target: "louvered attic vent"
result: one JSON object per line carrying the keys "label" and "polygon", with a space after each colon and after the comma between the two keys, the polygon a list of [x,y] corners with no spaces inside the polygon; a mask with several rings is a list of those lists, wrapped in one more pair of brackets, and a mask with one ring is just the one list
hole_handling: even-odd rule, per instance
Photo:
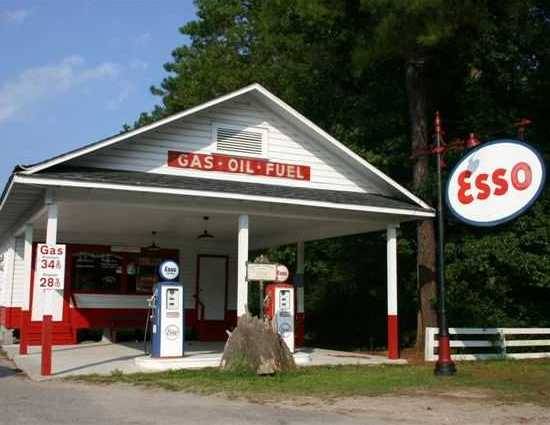
{"label": "louvered attic vent", "polygon": [[265,153],[265,132],[261,129],[239,128],[232,128],[224,126],[220,126],[216,128],[216,139],[217,151],[221,153],[227,153],[244,155],[249,156],[263,156]]}

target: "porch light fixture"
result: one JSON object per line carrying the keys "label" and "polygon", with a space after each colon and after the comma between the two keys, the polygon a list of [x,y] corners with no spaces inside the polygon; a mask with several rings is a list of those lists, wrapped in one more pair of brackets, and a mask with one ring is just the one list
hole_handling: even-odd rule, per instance
{"label": "porch light fixture", "polygon": [[160,247],[156,244],[156,238],[157,232],[155,231],[153,231],[151,232],[152,236],[152,244],[147,247],[144,249],[148,252],[156,252],[160,251]]}
{"label": "porch light fixture", "polygon": [[200,240],[205,239],[211,239],[215,237],[207,231],[207,225],[209,218],[208,216],[204,216],[203,218],[204,222],[204,231],[196,237]]}

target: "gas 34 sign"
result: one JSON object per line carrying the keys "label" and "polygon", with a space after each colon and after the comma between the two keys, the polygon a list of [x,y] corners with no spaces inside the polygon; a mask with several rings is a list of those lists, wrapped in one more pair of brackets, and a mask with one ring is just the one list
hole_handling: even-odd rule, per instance
{"label": "gas 34 sign", "polygon": [[459,161],[450,174],[447,185],[446,196],[447,205],[454,216],[466,223],[478,226],[492,226],[512,220],[530,207],[543,190],[545,178],[545,167],[541,156],[530,146],[522,142],[514,140],[497,140],[480,145]]}
{"label": "gas 34 sign", "polygon": [[35,288],[41,291],[60,290],[64,290],[65,272],[65,266],[66,246],[62,244],[37,244],[37,251],[35,269]]}

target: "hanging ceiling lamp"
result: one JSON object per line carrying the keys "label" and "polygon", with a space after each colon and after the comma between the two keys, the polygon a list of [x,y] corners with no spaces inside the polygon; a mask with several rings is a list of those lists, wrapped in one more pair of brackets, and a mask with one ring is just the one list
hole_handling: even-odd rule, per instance
{"label": "hanging ceiling lamp", "polygon": [[207,231],[207,224],[209,219],[208,215],[203,217],[204,223],[204,231],[196,237],[198,238],[196,239],[210,239],[215,237]]}
{"label": "hanging ceiling lamp", "polygon": [[153,231],[151,232],[152,236],[152,244],[145,248],[146,251],[151,252],[157,252],[161,249],[160,248],[156,243],[156,238],[157,232],[155,231]]}

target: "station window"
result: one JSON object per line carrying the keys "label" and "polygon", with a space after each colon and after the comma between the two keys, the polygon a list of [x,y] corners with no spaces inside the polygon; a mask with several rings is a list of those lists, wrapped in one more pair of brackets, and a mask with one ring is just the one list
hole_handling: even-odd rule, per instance
{"label": "station window", "polygon": [[79,246],[69,246],[70,256],[71,287],[73,292],[82,293],[139,294],[152,294],[153,286],[157,280],[156,273],[157,267],[164,258],[176,258],[178,254],[176,250],[162,250],[151,252],[144,249],[139,253],[119,252],[111,252],[110,247],[102,246]]}

